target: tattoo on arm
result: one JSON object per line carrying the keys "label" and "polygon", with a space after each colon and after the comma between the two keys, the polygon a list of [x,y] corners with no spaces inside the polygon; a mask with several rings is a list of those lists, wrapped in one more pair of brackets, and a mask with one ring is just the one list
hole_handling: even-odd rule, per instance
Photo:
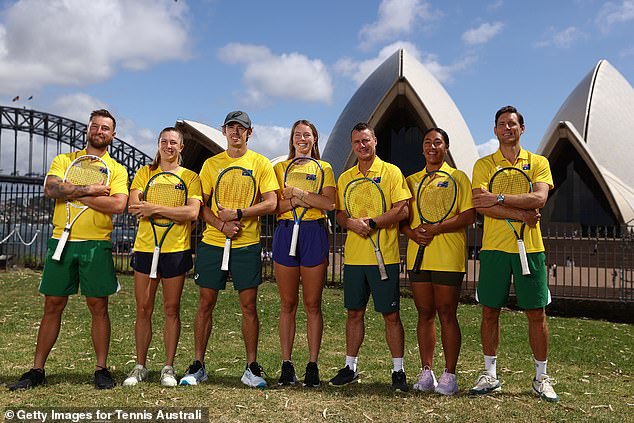
{"label": "tattoo on arm", "polygon": [[46,182],[45,192],[48,197],[61,200],[75,199],[89,195],[89,191],[88,186],[80,186],[67,182],[63,182],[61,178],[49,176]]}

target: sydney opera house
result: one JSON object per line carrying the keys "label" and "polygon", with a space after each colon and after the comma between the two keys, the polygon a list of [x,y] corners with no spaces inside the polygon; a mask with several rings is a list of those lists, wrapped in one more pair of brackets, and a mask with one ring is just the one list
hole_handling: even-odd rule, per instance
{"label": "sydney opera house", "polygon": [[[556,186],[542,215],[544,222],[578,225],[582,228],[593,226],[616,226],[634,222],[634,150],[630,143],[634,133],[634,90],[625,78],[606,60],[601,60],[583,79],[566,99],[548,127],[536,152],[549,158]],[[420,153],[421,134],[429,127],[443,127],[451,135],[450,164],[469,174],[478,155],[474,141],[468,127],[456,105],[437,79],[419,62],[404,50],[399,50],[381,64],[361,85],[351,98],[335,123],[322,157],[332,164],[336,176],[356,163],[349,140],[350,129],[358,122],[365,121],[375,128],[378,140],[377,153],[383,159],[399,166],[406,176],[421,168],[424,159]],[[220,131],[197,122],[177,121],[177,126],[186,133],[186,166],[198,170],[206,158],[224,149],[226,142]]]}

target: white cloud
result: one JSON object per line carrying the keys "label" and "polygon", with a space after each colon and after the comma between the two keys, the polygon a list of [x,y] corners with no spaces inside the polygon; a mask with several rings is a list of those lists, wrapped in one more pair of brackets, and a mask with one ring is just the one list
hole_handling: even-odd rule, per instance
{"label": "white cloud", "polygon": [[0,94],[10,94],[35,90],[48,84],[79,85],[102,81],[112,76],[118,68],[141,70],[164,60],[185,59],[188,55],[189,41],[185,16],[187,9],[184,4],[159,0],[115,1],[53,0],[49,1],[29,0],[20,0],[3,10],[0,26]]}
{"label": "white cloud", "polygon": [[[361,41],[360,47],[366,49],[376,44],[411,32],[420,21],[425,22],[430,22],[440,17],[441,13],[432,10],[431,4],[424,0],[383,0],[379,6],[377,21],[363,26],[358,34]],[[422,28],[416,26],[417,31]]]}
{"label": "white cloud", "polygon": [[634,0],[624,0],[619,4],[612,2],[608,2],[603,5],[596,19],[596,23],[602,31],[607,32],[612,26],[612,25],[629,21],[634,20]]}
{"label": "white cloud", "polygon": [[495,11],[502,7],[504,4],[504,0],[497,0],[488,5],[487,8],[490,11]]}
{"label": "white cloud", "polygon": [[492,23],[482,23],[479,27],[467,30],[462,35],[462,41],[468,45],[484,44],[491,40],[494,36],[501,32],[504,26],[503,22],[496,22]]}
{"label": "white cloud", "polygon": [[634,46],[631,47],[623,49],[619,52],[619,56],[621,57],[625,57],[634,56]]}
{"label": "white cloud", "polygon": [[584,33],[575,27],[569,27],[562,30],[558,30],[554,27],[550,27],[543,36],[541,40],[534,44],[535,46],[540,48],[544,47],[548,47],[569,48],[578,40],[584,37]]}
{"label": "white cloud", "polygon": [[288,154],[288,145],[291,128],[276,126],[254,125],[253,135],[249,141],[249,148],[265,156],[270,159],[274,158],[281,155]]}
{"label": "white cloud", "polygon": [[494,153],[499,147],[499,142],[496,138],[491,138],[490,140],[482,144],[475,145],[480,158],[490,154]]}
{"label": "white cloud", "polygon": [[335,64],[335,68],[338,72],[351,78],[358,84],[363,83],[368,76],[382,63],[399,49],[404,49],[416,59],[425,65],[428,70],[441,82],[447,82],[452,80],[454,74],[466,68],[471,64],[475,62],[475,58],[471,56],[467,56],[451,65],[442,65],[438,60],[437,56],[433,54],[423,55],[413,43],[405,41],[397,41],[381,49],[377,56],[374,58],[362,61],[357,61],[350,58],[341,59]]}
{"label": "white cloud", "polygon": [[330,103],[332,99],[333,87],[331,77],[325,65],[321,61],[316,59],[312,60],[302,54],[294,53],[275,55],[267,47],[249,44],[231,43],[219,49],[218,56],[220,60],[228,64],[241,64],[245,66],[243,77],[247,91],[242,95],[250,104],[264,103],[269,97],[273,97],[305,101]]}

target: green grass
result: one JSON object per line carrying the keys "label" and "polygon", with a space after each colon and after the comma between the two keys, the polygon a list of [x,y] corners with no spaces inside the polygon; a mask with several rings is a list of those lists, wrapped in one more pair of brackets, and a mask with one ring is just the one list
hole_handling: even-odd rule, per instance
{"label": "green grass", "polygon": [[[212,419],[219,421],[524,421],[634,421],[634,326],[600,321],[554,317],[549,319],[551,346],[548,372],[559,382],[555,387],[562,400],[557,404],[546,403],[532,396],[529,385],[535,370],[528,344],[526,319],[521,312],[505,311],[502,315],[502,340],[498,357],[498,374],[503,383],[502,394],[483,397],[471,397],[465,394],[482,369],[479,335],[480,308],[473,305],[461,305],[458,312],[464,340],[458,367],[459,396],[448,398],[419,393],[396,394],[390,390],[391,359],[385,343],[382,316],[370,310],[366,316],[366,337],[360,353],[361,384],[342,388],[324,387],[315,391],[298,387],[276,388],[280,359],[277,329],[278,297],[274,283],[265,283],[260,290],[259,305],[261,329],[258,361],[268,372],[268,381],[276,386],[265,390],[248,389],[239,382],[245,363],[236,293],[231,290],[222,292],[214,316],[214,325],[206,360],[210,381],[197,387],[162,388],[158,383],[158,374],[164,357],[162,343],[162,314],[158,300],[155,315],[154,337],[149,355],[150,383],[131,389],[118,386],[112,391],[96,391],[92,386],[94,356],[89,336],[90,326],[89,314],[82,297],[72,296],[64,315],[61,334],[47,364],[48,386],[19,393],[0,388],[0,403],[6,406],[53,407],[208,407]],[[37,292],[39,273],[24,269],[0,274],[0,384],[10,384],[31,366],[43,301]],[[135,311],[132,277],[121,276],[122,292],[111,298],[112,339],[109,363],[119,384],[134,364],[133,326]],[[320,359],[321,378],[328,381],[343,364],[345,347],[345,315],[342,292],[336,289],[326,289],[324,295],[325,331]],[[197,302],[197,290],[192,280],[187,280],[182,305],[183,330],[175,365],[180,377],[193,358],[193,319]],[[415,334],[416,311],[411,298],[402,298],[402,317],[406,332],[406,371],[412,384],[420,366]],[[301,377],[307,357],[303,311],[299,313],[294,361]],[[442,371],[442,349],[437,345],[435,363],[437,375]]]}

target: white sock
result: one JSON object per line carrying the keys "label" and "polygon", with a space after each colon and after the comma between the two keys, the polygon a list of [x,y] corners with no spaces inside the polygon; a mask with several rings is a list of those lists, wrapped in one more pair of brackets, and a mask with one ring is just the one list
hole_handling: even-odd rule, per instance
{"label": "white sock", "polygon": [[543,374],[547,374],[547,360],[541,361],[534,359],[536,367],[536,380],[540,380],[539,379]]}
{"label": "white sock", "polygon": [[393,371],[396,372],[401,371],[399,370],[404,370],[404,358],[402,357],[398,358],[392,358],[393,364]]}
{"label": "white sock", "polygon": [[357,363],[358,357],[355,357],[346,355],[346,359],[345,363],[352,371],[356,371],[357,369]]}
{"label": "white sock", "polygon": [[485,371],[488,374],[493,377],[497,379],[496,368],[496,364],[497,356],[492,356],[484,355]]}

